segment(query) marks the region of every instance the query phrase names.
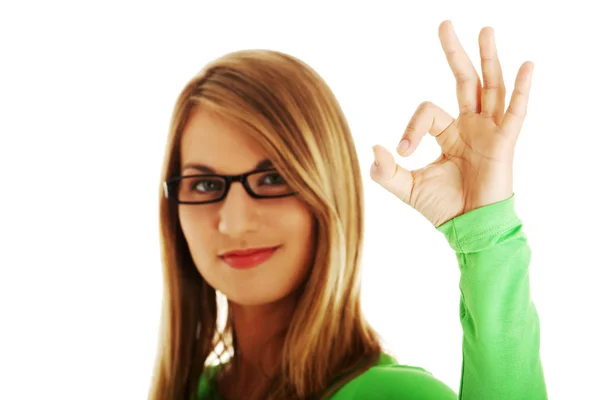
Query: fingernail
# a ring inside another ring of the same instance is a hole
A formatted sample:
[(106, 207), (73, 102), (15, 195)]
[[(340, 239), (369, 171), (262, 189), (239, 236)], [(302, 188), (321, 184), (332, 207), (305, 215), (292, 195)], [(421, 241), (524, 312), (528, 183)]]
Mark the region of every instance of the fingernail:
[(398, 144), (397, 149), (398, 153), (402, 154), (403, 153), (407, 150), (409, 146), (409, 141), (406, 139), (404, 139)]
[(372, 148), (375, 160), (374, 158), (374, 164), (377, 169), (379, 166), (379, 161), (378, 163), (377, 157), (375, 151), (375, 146), (372, 147)]

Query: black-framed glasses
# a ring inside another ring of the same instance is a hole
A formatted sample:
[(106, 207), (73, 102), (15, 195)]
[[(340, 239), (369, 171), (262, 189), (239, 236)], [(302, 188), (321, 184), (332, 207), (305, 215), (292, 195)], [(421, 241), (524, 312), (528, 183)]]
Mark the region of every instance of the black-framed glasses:
[(227, 195), (233, 182), (240, 182), (251, 197), (259, 199), (276, 198), (291, 196), (297, 194), (290, 187), (276, 169), (261, 169), (238, 175), (228, 175), (206, 174), (183, 176), (176, 177), (163, 182), (163, 188), (166, 197), (180, 204), (206, 204), (222, 201)]

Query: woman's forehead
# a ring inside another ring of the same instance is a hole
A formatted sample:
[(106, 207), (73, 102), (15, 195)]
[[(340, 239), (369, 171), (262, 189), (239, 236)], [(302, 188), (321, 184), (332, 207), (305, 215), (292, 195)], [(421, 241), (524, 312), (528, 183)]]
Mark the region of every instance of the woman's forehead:
[(192, 114), (182, 133), (180, 152), (181, 165), (192, 164), (199, 164), (207, 166), (222, 173), (241, 173), (231, 171), (247, 171), (253, 168), (259, 163), (268, 158), (263, 150), (246, 130), (208, 112), (200, 111)]

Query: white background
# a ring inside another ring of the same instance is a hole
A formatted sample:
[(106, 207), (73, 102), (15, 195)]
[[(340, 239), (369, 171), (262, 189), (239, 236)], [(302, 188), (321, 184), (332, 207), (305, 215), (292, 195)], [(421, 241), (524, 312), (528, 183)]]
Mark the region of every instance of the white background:
[[(596, 397), (600, 350), (598, 270), (600, 266), (597, 195), (600, 182), (598, 162), (599, 29), (590, 3), (571, 1), (560, 6), (522, 1), (387, 2), (365, 1), (356, 5), (308, 2), (282, 3), (170, 2), (40, 2), (3, 2), (0, 8), (0, 399), (145, 399), (155, 356), (161, 297), (161, 277), (158, 244), (158, 183), (170, 113), (180, 89), (205, 63), (229, 51), (247, 48), (269, 48), (287, 52), (307, 62), (323, 76), (339, 98), (355, 136), (366, 186), (367, 224), (363, 287), (366, 313), (402, 363), (422, 366), (458, 391), (461, 362), (461, 330), (458, 311), (458, 265), (445, 239), (425, 219), (368, 179), (374, 143), (394, 149), (418, 103), (429, 99), (456, 116), (455, 83), (437, 38), (438, 23), (451, 18), (462, 42), (479, 70), (477, 37), (482, 26), (494, 26), (508, 91), (522, 62), (532, 60), (535, 66), (528, 116), (517, 147), (515, 175), (516, 205), (533, 251), (531, 267), (532, 294), (540, 316), (543, 364), (551, 400)], [(435, 143), (428, 135), (416, 153), (400, 163), (409, 168), (422, 166), (438, 157)]]

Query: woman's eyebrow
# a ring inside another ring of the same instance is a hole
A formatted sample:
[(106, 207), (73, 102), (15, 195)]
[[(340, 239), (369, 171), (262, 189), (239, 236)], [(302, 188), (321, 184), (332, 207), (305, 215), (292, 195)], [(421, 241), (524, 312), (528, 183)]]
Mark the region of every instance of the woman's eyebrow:
[[(183, 166), (183, 170), (190, 169), (194, 169), (198, 171), (210, 174), (216, 174), (215, 170), (205, 165), (194, 163), (187, 163)], [(256, 165), (255, 169), (263, 169), (272, 168), (273, 166), (272, 162), (268, 159), (264, 159)]]

